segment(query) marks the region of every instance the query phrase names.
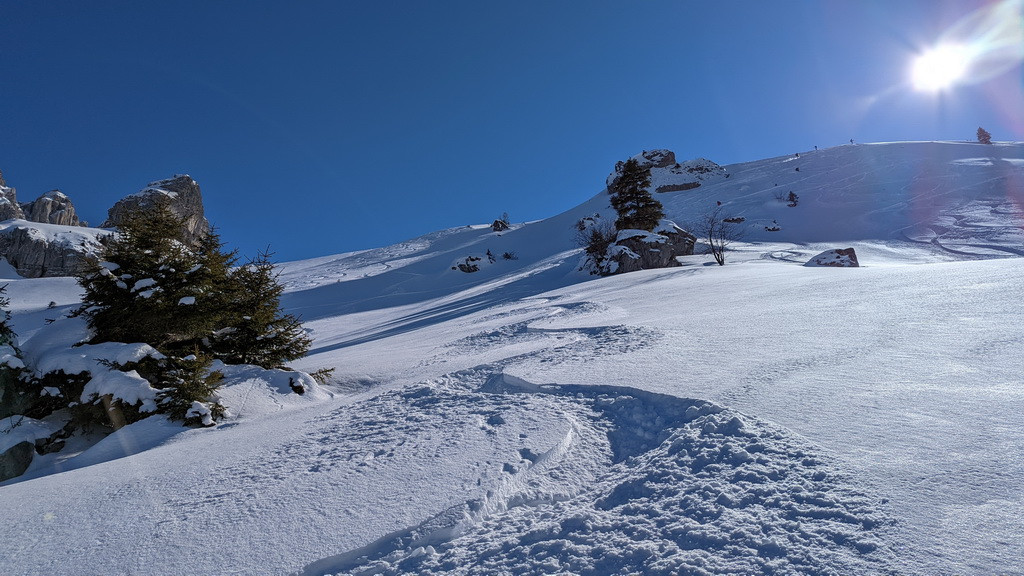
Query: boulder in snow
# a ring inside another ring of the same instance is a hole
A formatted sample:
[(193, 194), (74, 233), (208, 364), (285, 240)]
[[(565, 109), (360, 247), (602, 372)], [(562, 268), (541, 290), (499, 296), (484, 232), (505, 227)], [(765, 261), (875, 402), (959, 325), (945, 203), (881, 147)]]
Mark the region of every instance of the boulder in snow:
[(846, 249), (836, 249), (828, 250), (817, 255), (810, 259), (804, 266), (852, 267), (860, 267), (854, 248), (848, 248)]

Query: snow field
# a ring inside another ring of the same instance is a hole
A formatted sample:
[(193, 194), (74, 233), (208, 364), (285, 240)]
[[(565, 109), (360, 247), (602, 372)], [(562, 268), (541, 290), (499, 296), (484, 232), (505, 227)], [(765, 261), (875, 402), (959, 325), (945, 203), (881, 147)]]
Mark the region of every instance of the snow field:
[[(211, 430), (184, 430), (159, 418), (139, 421), (67, 461), (35, 464), (31, 474), (0, 487), (6, 522), (0, 526), (0, 572), (15, 574), (69, 573), (175, 574), (195, 571), (197, 558), (217, 558), (214, 574), (580, 573), (585, 574), (1024, 574), (1024, 466), (1020, 359), (1024, 354), (1024, 261), (1021, 254), (1024, 147), (939, 143), (900, 143), (838, 148), (726, 167), (730, 175), (690, 190), (660, 194), (669, 217), (683, 226), (719, 200), (749, 225), (748, 243), (735, 245), (726, 267), (708, 266), (708, 256), (683, 257), (683, 267), (598, 279), (579, 273), (571, 229), (579, 218), (608, 210), (604, 195), (552, 218), (498, 234), (483, 226), (454, 228), (394, 246), (284, 265), (286, 311), (302, 315), (315, 341), (310, 356), (294, 364), (300, 370), (337, 366), (333, 390), (300, 397), (288, 392), (288, 375), (235, 373), (221, 394), (231, 417)], [(78, 289), (67, 279), (14, 280), (10, 288), (16, 329), (23, 339), (45, 332), (44, 320), (73, 306)], [(857, 250), (861, 269), (803, 268), (802, 263), (819, 251), (850, 246)], [(499, 260), (474, 275), (450, 270), (453, 260), (486, 252), (516, 251), (518, 261)], [(774, 199), (776, 189), (799, 193), (797, 208)], [(763, 230), (774, 219), (782, 230)]]

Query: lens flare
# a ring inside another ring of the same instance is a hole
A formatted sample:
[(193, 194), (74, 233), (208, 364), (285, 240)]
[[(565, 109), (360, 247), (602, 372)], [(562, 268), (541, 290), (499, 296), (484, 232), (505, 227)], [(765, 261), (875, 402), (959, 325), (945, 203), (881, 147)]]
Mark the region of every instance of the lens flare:
[(968, 69), (971, 60), (969, 52), (964, 46), (956, 45), (940, 45), (918, 57), (914, 62), (912, 73), (912, 81), (915, 88), (919, 90), (930, 91), (942, 90), (950, 87), (964, 76)]
[(913, 86), (919, 90), (938, 91), (956, 84), (975, 84), (989, 80), (1019, 66), (1024, 59), (1024, 0), (1005, 0), (975, 11), (963, 18), (945, 32), (934, 47), (915, 58), (911, 73)]

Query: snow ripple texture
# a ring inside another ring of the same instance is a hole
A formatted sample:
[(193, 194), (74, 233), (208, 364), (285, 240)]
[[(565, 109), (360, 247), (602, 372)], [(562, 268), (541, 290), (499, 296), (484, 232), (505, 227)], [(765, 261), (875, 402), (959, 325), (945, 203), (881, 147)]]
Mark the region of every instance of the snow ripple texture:
[[(419, 525), (390, 534), (370, 545), (307, 565), (301, 575), (498, 574), (785, 574), (893, 574), (894, 555), (885, 543), (893, 526), (883, 502), (860, 490), (812, 446), (784, 430), (705, 401), (678, 398), (633, 389), (602, 386), (539, 386), (484, 368), (463, 372), (402, 394), (411, 405), (413, 421), (427, 405), (436, 416), (461, 406), (490, 407), (486, 422), (501, 427), (502, 412), (516, 406), (558, 411), (568, 424), (560, 442), (542, 454), (522, 449), (520, 465), (506, 465), (506, 477), (482, 499), (455, 506)], [(477, 391), (454, 391), (477, 382)]]

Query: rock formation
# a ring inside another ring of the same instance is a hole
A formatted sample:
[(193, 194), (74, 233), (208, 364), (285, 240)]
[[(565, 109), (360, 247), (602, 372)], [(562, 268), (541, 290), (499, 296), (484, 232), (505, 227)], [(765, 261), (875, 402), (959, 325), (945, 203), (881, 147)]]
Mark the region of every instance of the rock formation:
[[(18, 204), (14, 188), (7, 187), (0, 173), (0, 231), (0, 253), (23, 277), (60, 276), (75, 275), (85, 270), (88, 264), (100, 250), (99, 238), (108, 232), (83, 227), (68, 196), (57, 190), (44, 194), (33, 202)], [(199, 185), (189, 176), (176, 176), (170, 179), (154, 182), (141, 191), (119, 201), (108, 212), (108, 219), (102, 227), (118, 227), (126, 215), (136, 210), (149, 210), (165, 204), (175, 214), (184, 220), (183, 240), (194, 244), (208, 232), (209, 224), (205, 217)]]
[(85, 228), (67, 227), (45, 228), (22, 221), (0, 228), (0, 252), (21, 276), (31, 278), (46, 276), (71, 276), (83, 271), (99, 251), (100, 246), (98, 238), (103, 234), (99, 231)]
[(696, 237), (668, 220), (663, 220), (652, 233), (639, 230), (619, 230), (616, 240), (608, 250), (605, 266), (606, 274), (626, 273), (641, 270), (680, 266), (676, 257), (693, 254)]
[(80, 222), (70, 198), (59, 190), (53, 190), (42, 195), (33, 202), (20, 204), (25, 219), (30, 221), (69, 226), (81, 226)]
[(200, 188), (197, 182), (187, 175), (178, 175), (173, 178), (150, 183), (146, 188), (117, 202), (108, 212), (108, 218), (101, 226), (105, 228), (119, 226), (127, 215), (138, 210), (151, 210), (165, 205), (176, 215), (184, 220), (183, 240), (191, 244), (197, 243), (209, 230), (210, 226), (205, 217)]
[(12, 219), (20, 219), (24, 218), (24, 214), (16, 198), (16, 190), (11, 187), (7, 187), (0, 178), (0, 221)]
[[(79, 232), (76, 227), (81, 226), (69, 197), (56, 190), (44, 194), (32, 203), (18, 204), (15, 189), (7, 186), (0, 174), (0, 223), (0, 253), (22, 276), (29, 277), (73, 275), (83, 270), (98, 248), (97, 231), (90, 233), (83, 229)], [(56, 224), (57, 228), (35, 225), (34, 222), (45, 225)]]
[[(704, 158), (699, 158), (680, 163), (676, 161), (675, 155), (671, 150), (646, 150), (632, 157), (642, 167), (650, 169), (651, 185), (647, 191), (651, 192), (664, 193), (690, 190), (701, 186), (703, 182), (716, 180), (720, 178), (728, 178), (728, 174), (723, 167), (712, 161)], [(621, 174), (625, 162), (621, 161), (616, 164), (614, 171), (606, 178), (606, 184), (610, 189)]]
[[(602, 226), (600, 215), (580, 219), (577, 226), (582, 238), (606, 237), (607, 247), (600, 253), (593, 252), (593, 247), (588, 247), (579, 269), (603, 276), (625, 273), (641, 270), (680, 266), (677, 257), (693, 254), (696, 237), (668, 220), (662, 220), (652, 232), (640, 230), (607, 230), (607, 225)], [(610, 233), (615, 236), (605, 236)], [(599, 231), (595, 236), (594, 231)]]

